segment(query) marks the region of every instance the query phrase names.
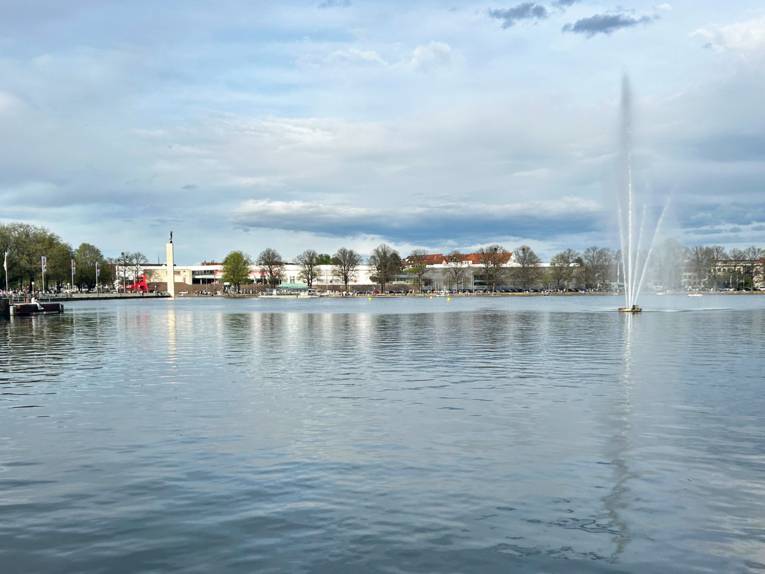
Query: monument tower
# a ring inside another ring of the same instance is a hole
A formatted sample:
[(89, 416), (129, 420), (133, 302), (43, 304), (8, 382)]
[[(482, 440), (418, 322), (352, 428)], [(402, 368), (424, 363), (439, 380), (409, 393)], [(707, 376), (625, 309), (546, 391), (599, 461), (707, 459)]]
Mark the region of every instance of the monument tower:
[(174, 271), (174, 254), (173, 233), (171, 230), (169, 241), (166, 246), (166, 263), (167, 269), (166, 274), (167, 292), (171, 298), (175, 298)]

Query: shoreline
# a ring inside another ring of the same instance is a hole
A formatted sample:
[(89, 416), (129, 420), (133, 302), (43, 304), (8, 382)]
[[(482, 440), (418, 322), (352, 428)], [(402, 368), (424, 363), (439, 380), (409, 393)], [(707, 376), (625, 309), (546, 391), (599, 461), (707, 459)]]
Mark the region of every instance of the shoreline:
[[(251, 299), (274, 300), (356, 299), (388, 299), (403, 298), (420, 299), (455, 298), (466, 299), (470, 298), (547, 297), (621, 297), (624, 293), (612, 292), (575, 292), (570, 293), (562, 292), (525, 293), (482, 293), (430, 294), (408, 293), (384, 294), (365, 294), (346, 296), (338, 294), (326, 294), (318, 296), (306, 297), (298, 295), (285, 295), (276, 297), (248, 294), (196, 295), (192, 294), (176, 296), (176, 299)], [(172, 299), (166, 292), (156, 294), (85, 294), (58, 296), (41, 298), (40, 301), (70, 303), (85, 301), (132, 301), (163, 300)], [(765, 291), (729, 292), (721, 291), (719, 292), (704, 292), (700, 296), (765, 296)], [(689, 296), (691, 292), (665, 294), (660, 296), (675, 297)], [(649, 293), (645, 295), (657, 295)]]

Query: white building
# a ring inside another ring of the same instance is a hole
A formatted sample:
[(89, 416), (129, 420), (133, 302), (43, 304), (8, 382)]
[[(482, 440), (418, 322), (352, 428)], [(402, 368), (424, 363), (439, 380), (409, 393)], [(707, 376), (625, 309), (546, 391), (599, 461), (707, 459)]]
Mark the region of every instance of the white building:
[[(430, 290), (455, 289), (460, 290), (484, 290), (487, 286), (484, 267), (481, 263), (479, 253), (463, 255), (460, 262), (449, 261), (447, 256), (440, 254), (427, 255), (422, 261), (427, 267), (423, 279), (423, 288)], [(223, 264), (215, 262), (204, 262), (198, 265), (186, 266), (175, 265), (174, 278), (177, 290), (216, 290), (205, 285), (214, 285), (223, 286)], [(320, 290), (343, 290), (343, 281), (336, 276), (332, 265), (320, 265), (313, 287)], [(302, 267), (295, 263), (285, 263), (282, 268), (281, 285), (285, 288), (299, 289), (307, 287), (301, 276)], [(157, 289), (164, 290), (167, 279), (167, 266), (163, 264), (145, 264), (140, 272), (146, 275), (147, 283), (156, 285)], [(364, 264), (358, 266), (349, 287), (358, 290), (372, 289), (376, 286), (373, 280), (374, 270), (370, 265)], [(260, 265), (251, 265), (249, 277), (255, 285), (267, 284), (267, 274)], [(506, 271), (519, 265), (513, 262), (511, 253), (500, 254), (499, 266)], [(414, 276), (405, 272), (390, 284), (400, 288), (405, 285), (414, 283)], [(507, 273), (503, 273), (498, 283), (499, 286), (507, 284)]]

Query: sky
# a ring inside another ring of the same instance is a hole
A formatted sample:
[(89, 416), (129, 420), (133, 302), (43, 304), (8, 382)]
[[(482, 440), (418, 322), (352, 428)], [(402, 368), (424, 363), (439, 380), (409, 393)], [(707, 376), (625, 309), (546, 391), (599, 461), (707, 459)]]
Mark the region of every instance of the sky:
[(621, 77), (627, 73), (633, 89), (635, 189), (653, 207), (673, 197), (663, 233), (689, 244), (765, 245), (765, 8), (760, 1), (677, 1), (669, 3), (564, 0), (534, 2), (421, 0), (210, 1), (0, 0), (0, 222), (22, 221), (47, 227), (72, 244), (95, 243), (108, 255), (139, 250), (155, 261), (173, 229), (178, 263), (219, 260), (236, 248), (253, 255), (271, 246), (290, 259), (308, 247), (326, 253), (347, 246), (366, 254), (383, 241), (405, 253), (416, 247), (441, 252), (499, 243), (510, 249), (526, 242), (545, 258), (566, 247), (617, 246), (615, 202), (618, 184)]

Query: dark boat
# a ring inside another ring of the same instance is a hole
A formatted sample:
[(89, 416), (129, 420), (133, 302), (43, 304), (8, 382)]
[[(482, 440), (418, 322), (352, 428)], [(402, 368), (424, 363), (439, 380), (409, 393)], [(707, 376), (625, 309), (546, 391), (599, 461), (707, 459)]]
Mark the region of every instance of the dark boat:
[(58, 314), (63, 313), (64, 307), (62, 303), (18, 303), (10, 305), (10, 315), (15, 316), (30, 316), (37, 315)]

